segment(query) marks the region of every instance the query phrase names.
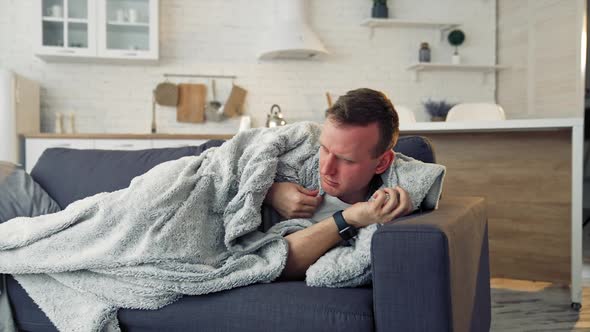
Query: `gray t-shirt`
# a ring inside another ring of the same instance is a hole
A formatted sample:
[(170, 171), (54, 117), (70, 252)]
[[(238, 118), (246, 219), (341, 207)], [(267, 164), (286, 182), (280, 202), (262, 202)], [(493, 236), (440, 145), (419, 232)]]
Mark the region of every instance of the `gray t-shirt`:
[(329, 194), (324, 194), (322, 203), (320, 205), (313, 216), (311, 218), (313, 221), (318, 222), (323, 220), (331, 216), (336, 212), (340, 210), (344, 210), (352, 205), (342, 201), (336, 197), (328, 195)]

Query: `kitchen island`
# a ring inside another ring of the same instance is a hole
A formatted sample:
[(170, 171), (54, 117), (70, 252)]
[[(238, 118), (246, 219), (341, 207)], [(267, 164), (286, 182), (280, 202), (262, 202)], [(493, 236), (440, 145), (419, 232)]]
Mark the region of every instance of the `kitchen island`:
[(488, 217), (491, 277), (546, 281), (571, 285), (571, 303), (582, 303), (582, 245), (583, 171), (583, 118), (561, 118), (557, 119), (531, 119), (479, 122), (421, 122), (400, 126), (401, 135), (418, 135), (427, 137), (432, 141), (438, 163), (445, 165), (447, 169), (442, 198), (443, 205), (445, 196), (462, 196), (469, 195), (485, 197), (488, 205)]

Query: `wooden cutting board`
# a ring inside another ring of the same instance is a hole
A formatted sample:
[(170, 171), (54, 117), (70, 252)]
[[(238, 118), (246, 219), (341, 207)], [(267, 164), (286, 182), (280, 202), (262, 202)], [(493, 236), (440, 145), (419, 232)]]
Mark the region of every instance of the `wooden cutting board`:
[(205, 114), (205, 108), (207, 88), (205, 84), (194, 84), (182, 83), (178, 85), (178, 94), (177, 117), (177, 122), (200, 123), (205, 122), (204, 112)]
[(232, 117), (241, 115), (244, 101), (247, 93), (247, 90), (237, 85), (233, 85), (231, 90), (230, 95), (224, 106), (224, 114), (228, 117)]

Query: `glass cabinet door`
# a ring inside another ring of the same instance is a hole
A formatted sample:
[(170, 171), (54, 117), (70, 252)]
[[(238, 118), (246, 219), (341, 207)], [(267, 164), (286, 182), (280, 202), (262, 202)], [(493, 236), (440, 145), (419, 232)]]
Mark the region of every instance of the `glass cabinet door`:
[(109, 57), (128, 57), (151, 58), (154, 54), (157, 58), (157, 37), (158, 29), (157, 8), (158, 4), (157, 0), (102, 0), (100, 9), (102, 13), (100, 26), (101, 32), (99, 53)]
[(42, 21), (41, 32), (42, 37), (41, 44), (42, 48), (54, 49), (58, 53), (63, 53), (87, 55), (95, 50), (95, 45), (93, 19), (89, 19), (94, 13), (94, 3), (90, 0), (41, 0)]

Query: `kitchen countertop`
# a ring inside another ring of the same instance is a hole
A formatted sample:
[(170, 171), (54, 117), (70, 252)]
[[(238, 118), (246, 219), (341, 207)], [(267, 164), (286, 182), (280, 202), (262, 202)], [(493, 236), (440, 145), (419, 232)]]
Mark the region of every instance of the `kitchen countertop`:
[(509, 131), (526, 131), (551, 130), (570, 129), (574, 127), (583, 128), (584, 122), (584, 118), (548, 118), (544, 119), (516, 119), (492, 121), (439, 122), (419, 122), (399, 125), (401, 134), (416, 132), (423, 133), (434, 132), (486, 132)]
[(134, 134), (112, 133), (85, 133), (67, 134), (45, 133), (33, 133), (29, 134), (22, 134), (26, 138), (61, 139), (190, 139), (200, 140), (205, 139), (230, 139), (235, 135), (229, 134), (167, 134), (163, 133), (151, 134)]
[[(437, 122), (419, 122), (407, 124), (400, 124), (400, 130), (401, 134), (409, 133), (448, 132), (481, 132), (512, 131), (525, 131), (570, 129), (574, 127), (583, 128), (584, 122), (584, 118), (556, 118), (534, 119), (516, 119), (493, 121)], [(142, 134), (104, 133), (87, 133), (67, 134), (45, 133), (35, 133), (31, 134), (22, 134), (26, 138), (44, 138), (67, 139), (190, 139), (231, 139), (235, 134), (174, 134), (170, 133)]]

